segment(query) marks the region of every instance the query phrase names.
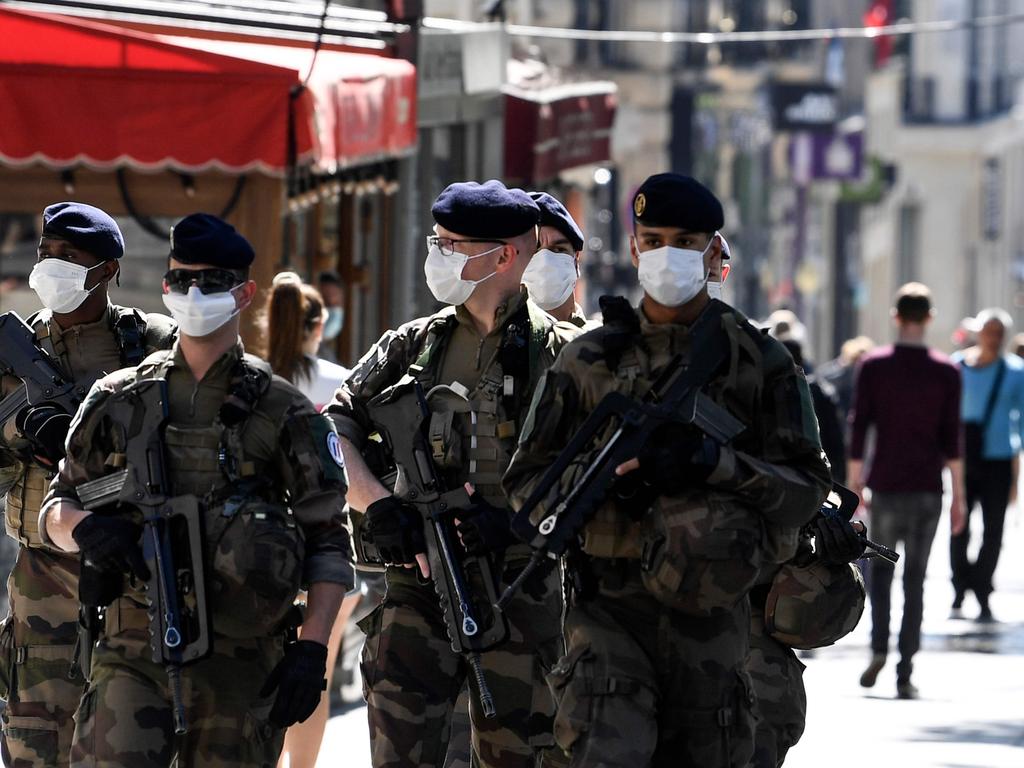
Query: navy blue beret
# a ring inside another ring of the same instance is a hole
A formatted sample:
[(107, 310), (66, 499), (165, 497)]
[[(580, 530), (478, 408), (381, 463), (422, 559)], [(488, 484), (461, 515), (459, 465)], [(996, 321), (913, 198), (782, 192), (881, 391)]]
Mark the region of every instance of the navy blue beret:
[(575, 251), (583, 251), (584, 237), (582, 232), (571, 215), (561, 202), (548, 193), (542, 192), (529, 192), (530, 197), (536, 202), (540, 209), (540, 225), (553, 227), (566, 237)]
[(205, 264), (226, 269), (244, 269), (252, 263), (255, 257), (255, 253), (250, 243), (229, 224), (217, 217), (203, 213), (194, 213), (184, 218), (171, 228), (170, 237), (170, 255), (178, 261), (187, 264)]
[(724, 226), (724, 215), (721, 203), (713, 193), (699, 182), (688, 176), (671, 172), (652, 175), (639, 188), (633, 199), (634, 222), (657, 227), (673, 227), (695, 232), (715, 232)]
[(436, 223), (453, 233), (474, 238), (507, 238), (519, 236), (538, 224), (540, 214), (538, 206), (523, 190), (515, 188), (509, 189), (500, 180), (490, 180), (482, 184), (474, 182), (462, 182), (449, 185), (437, 198), (431, 210)]
[(103, 260), (118, 259), (124, 255), (124, 241), (121, 231), (113, 218), (103, 211), (93, 206), (76, 202), (59, 202), (46, 207), (43, 213), (43, 235), (61, 238), (72, 244), (76, 248)]

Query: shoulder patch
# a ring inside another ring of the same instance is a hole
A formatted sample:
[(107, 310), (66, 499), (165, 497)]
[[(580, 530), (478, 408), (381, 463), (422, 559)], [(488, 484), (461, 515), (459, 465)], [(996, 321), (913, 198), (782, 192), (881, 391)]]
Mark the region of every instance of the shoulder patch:
[(327, 433), (326, 442), (327, 450), (337, 466), (343, 469), (345, 468), (345, 463), (342, 451), (340, 440), (336, 432), (332, 431)]

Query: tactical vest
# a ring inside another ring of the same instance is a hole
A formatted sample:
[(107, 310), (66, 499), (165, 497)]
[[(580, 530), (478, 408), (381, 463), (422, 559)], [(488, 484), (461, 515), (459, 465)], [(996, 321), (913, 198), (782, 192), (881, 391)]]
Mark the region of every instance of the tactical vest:
[[(696, 615), (706, 615), (735, 606), (756, 582), (764, 563), (788, 561), (795, 553), (799, 528), (783, 529), (731, 494), (704, 487), (672, 496), (657, 496), (648, 509), (636, 509), (626, 516), (615, 503), (604, 503), (585, 528), (584, 551), (595, 557), (639, 559), (643, 583), (655, 598), (675, 609)], [(602, 297), (605, 331), (602, 337), (605, 363), (615, 379), (609, 388), (642, 400), (653, 384), (652, 363), (636, 313), (624, 298)], [(727, 375), (714, 378), (702, 389), (712, 400), (737, 415), (758, 413), (763, 378), (749, 375), (767, 368), (757, 339), (728, 311), (723, 311), (722, 338), (730, 346)], [(759, 452), (753, 436), (743, 433), (735, 442), (736, 449)], [(739, 364), (742, 355), (750, 361), (742, 370)]]
[[(440, 381), (442, 362), (457, 322), (454, 308), (446, 308), (427, 323), (422, 351), (409, 370), (428, 394), (428, 402), (442, 396), (444, 403), (432, 403), (429, 436), (435, 462), (446, 474), (466, 478), (490, 504), (505, 508), (508, 503), (500, 484), (502, 475), (514, 452), (519, 428), (517, 418), (525, 413), (534, 386), (540, 373), (539, 362), (552, 321), (529, 301), (507, 323), (502, 339), (493, 356), (485, 365), (474, 388), (470, 391), (461, 385), (448, 387), (452, 382)], [(431, 392), (438, 384), (445, 388), (441, 391)]]
[[(281, 625), (300, 588), (304, 550), (303, 537), (289, 509), (268, 481), (266, 468), (246, 456), (244, 436), (248, 418), (271, 385), (271, 368), (264, 360), (245, 354), (233, 373), (227, 396), (211, 426), (186, 427), (167, 424), (164, 433), (164, 444), (173, 495), (196, 495), (203, 511), (208, 601), (215, 633), (229, 637), (248, 638), (270, 635)], [(171, 352), (151, 357), (138, 369), (137, 378), (166, 378), (171, 364)]]
[[(38, 532), (38, 514), (55, 472), (44, 468), (33, 462), (26, 462), (25, 469), (7, 495), (5, 509), (5, 526), (8, 535), (26, 547), (45, 547)], [(145, 343), (147, 324), (144, 315), (137, 310), (111, 305), (110, 328), (118, 343), (121, 367), (137, 366), (145, 355)], [(62, 343), (55, 344), (51, 335), (48, 320), (42, 320), (38, 311), (30, 316), (26, 323), (35, 330), (38, 345), (60, 363), (64, 358), (65, 351)], [(84, 399), (93, 381), (80, 380), (76, 391), (80, 401)]]

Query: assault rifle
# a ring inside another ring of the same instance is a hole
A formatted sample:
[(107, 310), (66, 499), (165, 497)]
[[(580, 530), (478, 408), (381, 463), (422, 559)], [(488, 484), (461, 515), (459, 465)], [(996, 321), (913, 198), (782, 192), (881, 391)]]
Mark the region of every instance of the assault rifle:
[(12, 311), (0, 314), (0, 374), (10, 375), (22, 380), (22, 384), (0, 401), (0, 428), (25, 408), (46, 402), (55, 404), (71, 415), (75, 414), (81, 401), (81, 393), (73, 380), (67, 379), (56, 361), (35, 343), (35, 333), (17, 313)]
[[(435, 464), (427, 432), (431, 413), (421, 385), (408, 375), (394, 387), (368, 403), (369, 416), (384, 443), (385, 452), (393, 465), (393, 471), (384, 483), (393, 485), (394, 495), (419, 510), (424, 522), (427, 554), (432, 582), (438, 598), (453, 651), (465, 655), (472, 669), (479, 693), (481, 708), (487, 717), (495, 717), (494, 702), (481, 668), (480, 653), (500, 643), (508, 636), (506, 617), (494, 608), (497, 598), (497, 578), (490, 557), (466, 555), (455, 530), (455, 518), (472, 504), (463, 486), (447, 491)], [(368, 558), (373, 558), (372, 541), (363, 541)]]
[(144, 585), (148, 607), (150, 642), (153, 662), (165, 665), (172, 697), (174, 725), (176, 734), (186, 734), (187, 728), (181, 692), (181, 666), (205, 657), (211, 650), (208, 604), (206, 600), (202, 524), (198, 500), (195, 496), (171, 496), (170, 483), (163, 447), (163, 431), (168, 418), (167, 385), (163, 379), (145, 379), (109, 396), (104, 410), (111, 422), (123, 431), (126, 442), (124, 468), (107, 476), (81, 484), (75, 488), (84, 508), (99, 513), (113, 506), (121, 505), (141, 511), (143, 519), (143, 556), (152, 576)]
[[(831, 491), (819, 511), (820, 515), (829, 518), (837, 518), (846, 522), (850, 522), (854, 513), (860, 504), (860, 497), (853, 490), (834, 481)], [(896, 552), (884, 545), (873, 542), (865, 537), (863, 527), (859, 529), (855, 529), (865, 546), (872, 551), (864, 556), (869, 557), (878, 556), (895, 565), (901, 556)]]
[[(514, 594), (547, 557), (556, 558), (577, 545), (584, 526), (607, 498), (618, 478), (614, 471), (619, 465), (637, 457), (659, 427), (668, 424), (691, 425), (722, 445), (730, 443), (746, 426), (701, 391), (726, 361), (730, 348), (721, 329), (721, 311), (717, 302), (711, 302), (691, 328), (691, 350), (686, 362), (681, 355), (673, 359), (641, 402), (618, 391), (605, 395), (543, 476), (513, 520), (513, 530), (534, 548), (533, 558), (502, 595), (496, 606), (502, 610)], [(538, 506), (546, 501), (548, 509), (536, 528), (530, 520)], [(571, 488), (563, 496), (557, 495), (562, 487)]]

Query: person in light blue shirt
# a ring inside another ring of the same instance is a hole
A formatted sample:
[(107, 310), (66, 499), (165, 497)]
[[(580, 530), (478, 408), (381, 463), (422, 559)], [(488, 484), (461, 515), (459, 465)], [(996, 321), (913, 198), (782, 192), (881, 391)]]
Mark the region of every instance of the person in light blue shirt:
[[(1019, 357), (1002, 352), (1012, 324), (1009, 314), (1000, 308), (983, 309), (974, 320), (972, 329), (977, 333), (977, 344), (952, 356), (962, 371), (961, 415), (964, 426), (965, 485), (968, 522), (961, 533), (951, 536), (950, 547), (952, 578), (955, 594), (952, 616), (961, 619), (963, 601), (967, 591), (973, 591), (980, 605), (979, 622), (994, 621), (988, 599), (993, 590), (993, 577), (1000, 553), (1006, 508), (1011, 500), (1015, 499), (1021, 449), (1024, 444), (1024, 362)], [(976, 562), (970, 563), (967, 553), (970, 533), (969, 518), (975, 505), (981, 507), (983, 527), (982, 542)]]

